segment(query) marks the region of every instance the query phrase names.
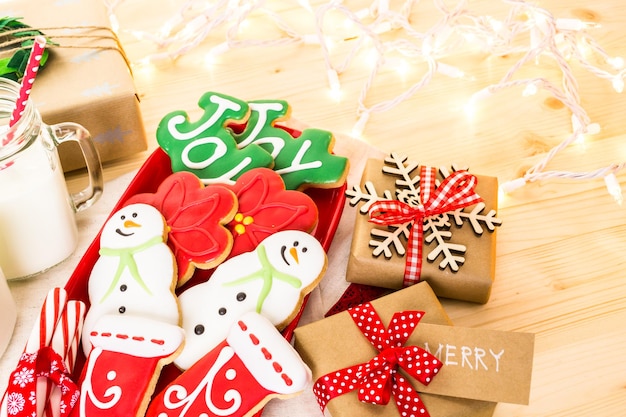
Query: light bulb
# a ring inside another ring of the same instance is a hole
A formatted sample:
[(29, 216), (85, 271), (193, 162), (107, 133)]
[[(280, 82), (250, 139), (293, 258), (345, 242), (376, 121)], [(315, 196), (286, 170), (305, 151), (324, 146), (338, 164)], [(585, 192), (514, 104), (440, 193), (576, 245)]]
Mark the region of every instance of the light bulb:
[(368, 111), (362, 113), (357, 122), (354, 126), (352, 130), (352, 136), (356, 138), (361, 138), (363, 132), (366, 124), (369, 120), (370, 114)]
[(119, 21), (116, 15), (114, 14), (109, 14), (109, 18), (111, 30), (115, 33), (117, 34), (119, 31), (119, 26), (120, 28)]
[(169, 37), (171, 34), (173, 29), (184, 22), (183, 16), (180, 14), (176, 14), (171, 18), (167, 21), (165, 23), (161, 28), (158, 33), (158, 35), (161, 39)]
[(538, 88), (536, 84), (534, 83), (529, 83), (524, 89), (521, 96), (526, 97), (532, 96), (538, 93)]
[(393, 58), (388, 59), (387, 64), (397, 72), (400, 77), (405, 78), (408, 73), (410, 69), (410, 64), (404, 59), (396, 57), (391, 57)]
[(618, 57), (607, 58), (607, 63), (617, 70), (621, 70), (624, 66), (624, 60), (623, 58), (618, 56)]
[(374, 28), (374, 33), (380, 35), (391, 31), (393, 27), (392, 28), (391, 22), (387, 21), (383, 21)]
[(320, 40), (318, 35), (316, 34), (306, 34), (301, 37), (302, 42), (306, 45), (318, 45), (320, 44)]
[(601, 130), (601, 126), (597, 123), (591, 123), (588, 125), (586, 130), (587, 134), (593, 135), (598, 134)]
[(581, 31), (588, 28), (597, 28), (602, 26), (594, 22), (585, 22), (579, 19), (569, 18), (559, 18), (555, 20), (555, 25), (557, 30), (568, 31)]
[(333, 68), (327, 70), (327, 75), (330, 87), (330, 92), (331, 96), (335, 101), (339, 101), (341, 97), (341, 89), (339, 80), (337, 72)]
[(208, 18), (204, 15), (200, 15), (195, 17), (192, 21), (185, 25), (185, 27), (177, 34), (177, 38), (182, 39), (187, 39), (192, 37), (196, 32), (202, 28), (207, 24)]
[(433, 52), (433, 49), (430, 41), (430, 37), (426, 37), (428, 38), (425, 38), (422, 44), (422, 54), (425, 58), (429, 58)]
[(217, 56), (222, 54), (226, 52), (230, 49), (228, 42), (222, 42), (216, 46), (211, 49), (209, 53), (213, 56)]
[(437, 72), (438, 72), (451, 78), (463, 78), (465, 74), (462, 70), (457, 67), (439, 62), (437, 62), (437, 68), (436, 66)]
[(310, 3), (309, 0), (298, 0), (298, 4), (308, 11), (312, 13), (313, 11)]
[(481, 100), (488, 98), (492, 96), (492, 93), (489, 87), (486, 87), (473, 94), (471, 100), (475, 102)]
[(491, 17), (488, 17), (488, 20), (491, 26), (495, 33), (498, 33), (503, 29), (504, 25), (502, 21), (495, 19)]
[(623, 197), (620, 185), (614, 173), (610, 173), (604, 177), (605, 184), (609, 193), (615, 200), (621, 206), (623, 202)]
[(505, 194), (508, 194), (522, 187), (526, 184), (526, 182), (525, 178), (521, 177), (516, 179), (503, 183), (500, 187), (501, 189)]

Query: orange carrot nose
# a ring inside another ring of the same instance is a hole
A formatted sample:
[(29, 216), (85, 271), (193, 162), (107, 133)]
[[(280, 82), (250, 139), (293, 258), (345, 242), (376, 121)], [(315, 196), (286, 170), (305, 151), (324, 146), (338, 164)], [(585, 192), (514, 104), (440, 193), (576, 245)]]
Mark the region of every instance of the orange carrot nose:
[(289, 252), (290, 252), (291, 256), (295, 259), (296, 263), (299, 263), (297, 249), (294, 247), (292, 247)]
[(141, 227), (141, 225), (131, 220), (126, 220), (123, 225), (127, 228), (136, 227)]

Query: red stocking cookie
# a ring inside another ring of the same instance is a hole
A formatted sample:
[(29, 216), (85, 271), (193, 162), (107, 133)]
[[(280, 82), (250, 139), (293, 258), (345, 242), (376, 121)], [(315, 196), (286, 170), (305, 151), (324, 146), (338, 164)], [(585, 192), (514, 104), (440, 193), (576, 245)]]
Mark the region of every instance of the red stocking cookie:
[(125, 316), (104, 315), (98, 320), (90, 333), (90, 340), (94, 347), (88, 357), (81, 376), (81, 392), (79, 407), (74, 408), (72, 417), (124, 417), (143, 416), (163, 366), (172, 361), (179, 351), (184, 341), (184, 333), (180, 327), (144, 318)]
[(188, 416), (223, 417), (248, 416), (253, 414), (272, 398), (286, 398), (300, 393), (310, 381), (311, 375), (310, 370), (292, 347), (266, 318), (252, 311), (240, 317), (232, 328), (226, 340), (220, 344), (174, 381), (151, 402), (146, 417), (181, 417)]

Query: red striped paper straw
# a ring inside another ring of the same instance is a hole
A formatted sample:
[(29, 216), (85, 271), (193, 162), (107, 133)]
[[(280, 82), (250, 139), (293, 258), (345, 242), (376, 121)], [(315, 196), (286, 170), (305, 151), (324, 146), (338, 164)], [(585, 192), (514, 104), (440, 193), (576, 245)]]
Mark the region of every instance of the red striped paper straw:
[(29, 58), (20, 89), (18, 98), (9, 123), (10, 128), (19, 120), (23, 113), (31, 91), (37, 72), (38, 72), (46, 43), (45, 37), (41, 36), (36, 36), (33, 45)]

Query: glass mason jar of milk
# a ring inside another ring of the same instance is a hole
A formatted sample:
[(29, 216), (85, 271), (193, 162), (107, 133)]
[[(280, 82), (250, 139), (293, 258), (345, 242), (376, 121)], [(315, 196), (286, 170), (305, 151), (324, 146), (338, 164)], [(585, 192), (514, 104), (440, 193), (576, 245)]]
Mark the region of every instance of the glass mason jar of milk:
[[(40, 115), (30, 99), (21, 117), (9, 128), (9, 121), (21, 88), (18, 83), (0, 78), (0, 267), (7, 279), (30, 277), (54, 266), (67, 258), (77, 246), (77, 229), (75, 213), (92, 205), (99, 197), (102, 191), (102, 172), (100, 160), (89, 133), (84, 127), (74, 123), (62, 123), (50, 126), (43, 123)], [(76, 194), (69, 194), (57, 151), (57, 146), (66, 140), (78, 143), (85, 158), (90, 185)]]

